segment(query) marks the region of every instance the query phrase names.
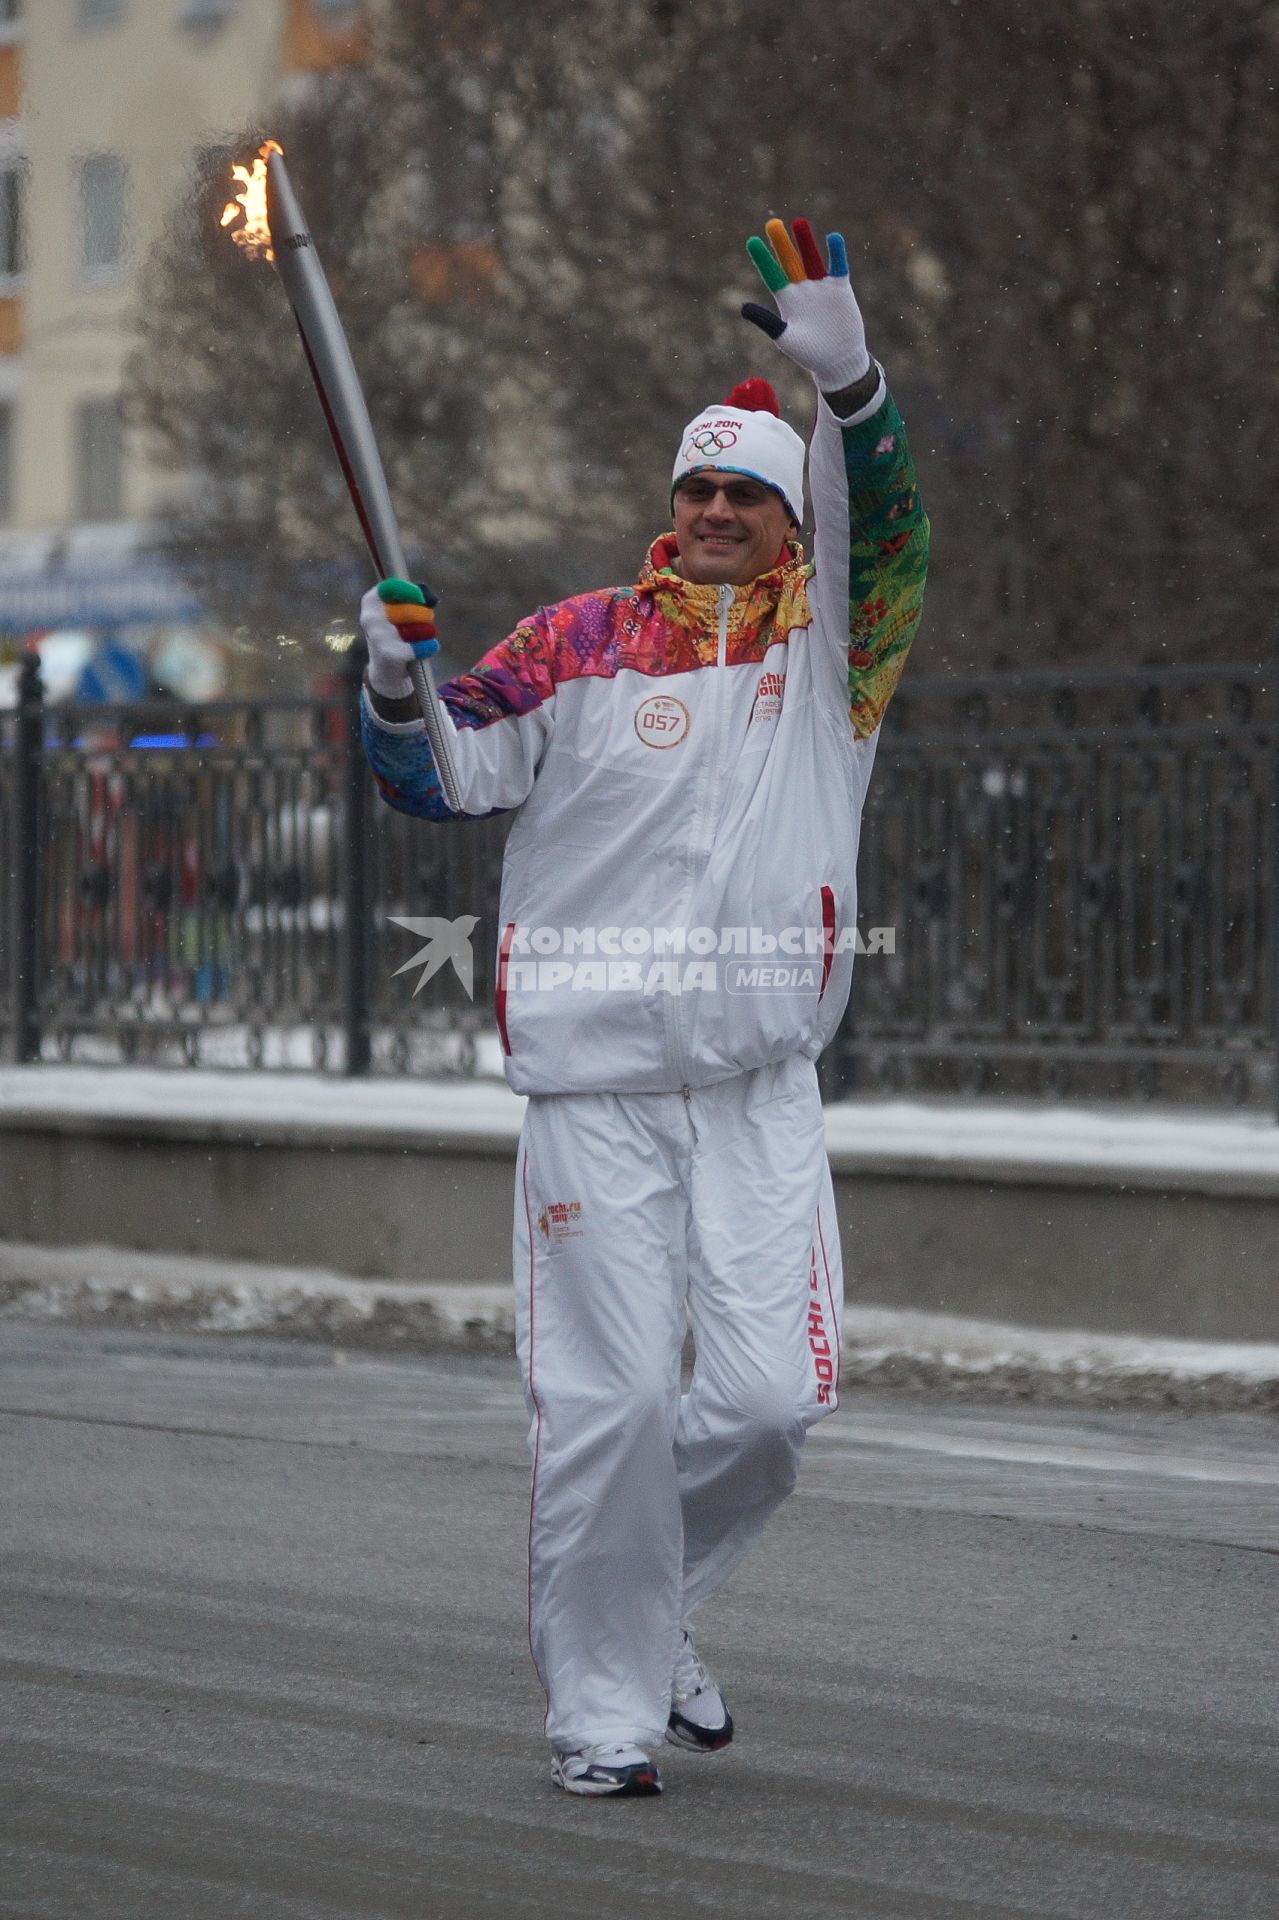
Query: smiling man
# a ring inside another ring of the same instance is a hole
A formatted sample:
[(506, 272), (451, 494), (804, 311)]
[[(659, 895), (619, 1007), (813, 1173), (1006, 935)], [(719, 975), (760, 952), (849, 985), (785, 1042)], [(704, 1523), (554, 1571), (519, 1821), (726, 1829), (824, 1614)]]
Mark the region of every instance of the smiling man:
[[(673, 531), (654, 542), (637, 581), (537, 610), (469, 673), (441, 687), (467, 818), (514, 810), (503, 875), (496, 1016), (510, 1084), (529, 1097), (517, 1163), (514, 1245), (517, 1341), (531, 1423), (530, 1640), (546, 1696), (553, 1779), (570, 1794), (631, 1796), (661, 1792), (651, 1749), (664, 1740), (700, 1754), (723, 1750), (735, 1732), (724, 1697), (692, 1645), (689, 1619), (723, 1584), (795, 1480), (805, 1432), (837, 1404), (843, 1279), (815, 1061), (839, 1025), (850, 990), (859, 823), (880, 725), (919, 619), (929, 539), (903, 425), (868, 349), (840, 235), (829, 235), (829, 271), (806, 222), (773, 222), (748, 248), (777, 305), (742, 310), (814, 379), (818, 392), (810, 465), (815, 517), (814, 564), (802, 552), (805, 450), (764, 381), (747, 381), (684, 428), (672, 473)], [(431, 820), (449, 820), (407, 672), (412, 653), (436, 648), (428, 617), (401, 581), (367, 594), (360, 613), (370, 655), (363, 719), (366, 754), (389, 804)], [(686, 1311), (693, 1321), (697, 1360), (688, 1393), (679, 1393)]]
[(711, 477), (699, 470), (675, 484), (672, 504), (679, 573), (688, 580), (706, 583), (744, 584), (784, 561), (786, 534), (795, 525), (790, 507), (783, 497), (762, 481), (744, 477)]

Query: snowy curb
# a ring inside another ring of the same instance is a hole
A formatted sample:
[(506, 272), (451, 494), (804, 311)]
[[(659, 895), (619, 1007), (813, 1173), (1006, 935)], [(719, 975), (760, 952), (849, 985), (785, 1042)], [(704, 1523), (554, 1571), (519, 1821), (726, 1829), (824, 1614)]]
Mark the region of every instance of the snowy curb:
[(1253, 1409), (1279, 1412), (1279, 1344), (1210, 1342), (1016, 1326), (899, 1310), (848, 1307), (844, 1319), (843, 1380), (875, 1386), (1061, 1404), (1145, 1404), (1215, 1410)]
[[(0, 1065), (0, 1131), (48, 1131), (80, 1135), (359, 1147), (430, 1153), (444, 1149), (513, 1158), (526, 1102), (499, 1080), (372, 1077), (357, 1081), (306, 1073)], [(992, 1186), (1038, 1184), (1279, 1199), (1279, 1126), (1265, 1113), (1033, 1105), (1009, 1101), (842, 1101), (825, 1108), (827, 1146), (835, 1174), (885, 1178), (940, 1177)]]
[(223, 1334), (275, 1334), (333, 1342), (338, 1345), (428, 1351), (451, 1347), (507, 1350), (514, 1344), (510, 1285), (457, 1283), (443, 1284), (361, 1280), (323, 1270), (277, 1267), (95, 1247), (53, 1248), (0, 1242), (0, 1317), (153, 1327), (178, 1327)]
[[(361, 1280), (326, 1271), (262, 1266), (89, 1247), (54, 1248), (0, 1242), (0, 1318), (292, 1337), (381, 1351), (512, 1351), (512, 1291), (507, 1283), (449, 1284)], [(843, 1320), (842, 1382), (997, 1399), (1076, 1404), (1144, 1403), (1186, 1408), (1279, 1410), (1279, 1344), (1215, 1343), (1050, 1330), (868, 1307), (850, 1307)]]

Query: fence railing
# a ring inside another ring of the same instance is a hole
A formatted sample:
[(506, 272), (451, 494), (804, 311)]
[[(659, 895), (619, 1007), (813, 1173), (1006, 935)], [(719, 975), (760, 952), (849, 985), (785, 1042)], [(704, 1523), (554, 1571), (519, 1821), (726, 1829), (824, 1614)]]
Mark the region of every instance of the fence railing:
[[(1275, 1093), (1279, 746), (1274, 672), (1248, 667), (906, 680), (889, 713), (863, 826), (860, 884), (862, 925), (893, 928), (892, 949), (858, 959), (851, 1015), (822, 1067), (827, 1092), (909, 1090), (1262, 1101)], [(467, 1073), (487, 1063), (503, 821), (432, 829), (378, 803), (358, 748), (354, 658), (332, 698), (182, 706), (45, 707), (33, 661), (23, 667), (18, 707), (0, 716), (0, 1017), (11, 1058)], [(474, 1000), (446, 967), (419, 997), (400, 972), (421, 943), (398, 920), (478, 914)]]
[(911, 1085), (974, 1091), (1256, 1100), (1273, 1095), (1276, 1024), (1276, 801), (1279, 796), (1276, 677), (1273, 667), (1009, 674), (958, 681), (921, 677), (904, 683), (891, 709), (863, 828), (859, 891), (868, 916), (901, 929), (895, 955), (856, 977), (852, 1017), (838, 1047), (840, 1077), (881, 1089)]
[(433, 833), (378, 803), (360, 751), (354, 686), (349, 681), (328, 699), (118, 707), (43, 707), (30, 674), (17, 711), (4, 716), (0, 762), (0, 870), (7, 958), (0, 966), (0, 1016), (9, 1028), (11, 1057), (236, 1066), (328, 1066), (342, 1070), (474, 1070), (477, 1045), (491, 1028), (492, 978), (486, 943), (477, 940), (475, 998), (471, 1002), (449, 968), (420, 999), (396, 973), (415, 945), (393, 918), (473, 912), (495, 919), (503, 829), (500, 821)]

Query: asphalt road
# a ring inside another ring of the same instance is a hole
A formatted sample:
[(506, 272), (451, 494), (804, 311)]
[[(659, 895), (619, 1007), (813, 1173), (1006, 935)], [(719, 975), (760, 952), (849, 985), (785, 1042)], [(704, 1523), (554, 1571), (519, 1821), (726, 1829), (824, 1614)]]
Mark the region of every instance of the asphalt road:
[(859, 1394), (812, 1439), (801, 1489), (707, 1619), (701, 1638), (739, 1720), (737, 1744), (713, 1759), (666, 1751), (661, 1801), (575, 1802), (550, 1786), (523, 1620), (528, 1461), (514, 1368), (497, 1361), (336, 1359), (323, 1348), (40, 1329), (0, 1324), (0, 1915), (36, 1920), (408, 1920), (477, 1920), (492, 1914), (599, 1920), (675, 1914), (873, 1920), (1182, 1920), (1274, 1920), (1279, 1911), (1279, 1636), (1279, 1427), (1262, 1418), (1010, 1410)]

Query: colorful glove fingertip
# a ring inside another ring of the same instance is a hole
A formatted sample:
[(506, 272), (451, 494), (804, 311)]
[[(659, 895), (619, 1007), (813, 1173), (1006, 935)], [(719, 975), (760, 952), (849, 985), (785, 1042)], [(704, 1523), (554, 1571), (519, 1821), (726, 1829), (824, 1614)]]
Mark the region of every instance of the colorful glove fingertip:
[(775, 293), (789, 284), (787, 276), (767, 242), (759, 236), (752, 236), (747, 242), (747, 250), (768, 290)]
[(438, 597), (429, 586), (393, 576), (379, 582), (377, 592), (384, 603), (409, 603), (432, 608), (438, 604)]
[(809, 222), (802, 217), (796, 217), (792, 224), (799, 253), (807, 279), (814, 281), (824, 279), (827, 275), (827, 269)]
[(758, 327), (774, 340), (778, 339), (785, 333), (787, 324), (776, 311), (754, 302), (746, 302), (741, 305), (741, 316)]
[(803, 262), (787, 229), (784, 220), (773, 218), (766, 223), (765, 232), (788, 282), (793, 284), (803, 281), (806, 276)]
[(429, 588), (397, 577), (391, 577), (379, 583), (377, 591), (387, 617), (396, 628), (401, 638), (409, 644), (415, 656), (420, 659), (429, 658), (439, 651), (437, 629), (431, 610), (438, 601)]
[(789, 285), (848, 275), (847, 253), (843, 236), (834, 232), (827, 236), (828, 264), (824, 262), (810, 223), (801, 216), (792, 221), (794, 240), (782, 220), (773, 217), (766, 224), (767, 241), (755, 235), (747, 241), (747, 250), (768, 290), (775, 294)]

